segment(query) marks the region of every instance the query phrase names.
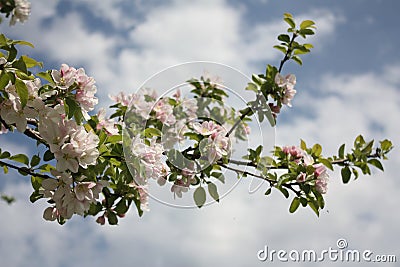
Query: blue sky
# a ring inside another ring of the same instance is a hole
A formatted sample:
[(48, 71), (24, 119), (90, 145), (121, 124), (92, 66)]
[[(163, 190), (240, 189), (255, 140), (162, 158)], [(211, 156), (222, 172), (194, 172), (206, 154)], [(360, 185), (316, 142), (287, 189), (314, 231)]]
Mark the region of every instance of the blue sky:
[[(281, 22), (283, 12), (291, 12), (295, 17), (317, 21), (317, 36), (310, 40), (315, 46), (314, 51), (305, 57), (303, 68), (293, 64), (286, 65), (284, 73), (296, 73), (298, 94), (293, 102), (293, 108), (284, 110), (277, 127), (276, 136), (278, 144), (297, 144), (302, 137), (309, 143), (320, 142), (324, 147), (325, 154), (333, 153), (342, 142), (350, 143), (360, 132), (370, 139), (390, 138), (396, 146), (385, 165), (385, 173), (374, 171), (373, 176), (361, 178), (343, 186), (338, 173), (331, 173), (326, 209), (318, 219), (308, 210), (302, 209), (295, 214), (287, 213), (289, 202), (277, 193), (267, 198), (260, 192), (248, 194), (248, 182), (244, 181), (219, 204), (199, 210), (173, 209), (151, 200), (149, 212), (139, 219), (133, 210), (117, 227), (99, 227), (92, 218), (75, 218), (63, 226), (45, 222), (41, 217), (45, 203), (29, 204), (30, 183), (16, 174), (2, 176), (0, 191), (15, 195), (19, 200), (10, 207), (0, 202), (0, 266), (107, 266), (111, 264), (118, 266), (260, 266), (273, 263), (258, 262), (256, 253), (266, 245), (273, 249), (314, 249), (321, 250), (334, 247), (338, 238), (346, 238), (352, 249), (369, 249), (378, 254), (396, 254), (400, 261), (400, 225), (400, 216), (398, 212), (400, 157), (397, 147), (400, 142), (399, 132), (400, 100), (400, 66), (398, 24), (399, 2), (394, 0), (312, 1), (283, 0), (217, 1), (168, 1), (112, 0), (100, 1), (90, 0), (74, 1), (44, 0), (32, 2), (32, 17), (24, 24), (10, 28), (6, 22), (0, 25), (2, 31), (11, 38), (28, 40), (35, 44), (36, 48), (23, 50), (31, 56), (44, 61), (46, 68), (58, 68), (61, 63), (85, 68), (87, 73), (96, 79), (101, 103), (108, 104), (107, 94), (120, 91), (133, 92), (150, 76), (166, 67), (193, 60), (208, 60), (230, 65), (248, 75), (263, 72), (266, 64), (279, 64), (280, 54), (272, 49), (277, 34), (285, 30), (285, 24)], [(0, 136), (1, 146), (15, 152), (28, 152), (31, 148), (21, 145), (21, 139), (12, 135)], [(293, 264), (295, 266), (310, 266), (306, 263)], [(388, 263), (374, 266), (397, 266)]]

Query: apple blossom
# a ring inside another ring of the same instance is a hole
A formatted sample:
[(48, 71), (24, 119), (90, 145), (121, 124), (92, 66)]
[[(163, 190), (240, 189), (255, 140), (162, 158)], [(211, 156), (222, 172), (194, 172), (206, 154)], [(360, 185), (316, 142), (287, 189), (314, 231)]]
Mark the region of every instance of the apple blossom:
[(213, 121), (212, 120), (210, 121), (205, 121), (201, 124), (198, 122), (193, 123), (192, 125), (193, 129), (199, 133), (205, 136), (207, 136), (217, 132), (218, 131), (220, 131), (222, 127)]
[(70, 67), (66, 64), (62, 64), (60, 70), (53, 70), (51, 71), (51, 75), (54, 81), (59, 88), (63, 89), (67, 89), (72, 85), (73, 85), (75, 81), (76, 69), (72, 67)]
[(173, 114), (173, 107), (168, 103), (168, 99), (164, 98), (166, 99), (164, 99), (157, 101), (153, 108), (153, 109), (156, 113), (156, 118), (158, 119), (164, 124), (168, 126), (169, 126), (173, 125), (176, 121), (176, 119), (174, 115)]
[(76, 90), (75, 99), (79, 103), (82, 110), (83, 116), (84, 114), (85, 119), (89, 119), (90, 117), (87, 112), (94, 110), (94, 106), (98, 104), (98, 99), (95, 95), (97, 91), (95, 84), (95, 80), (93, 78), (86, 75), (84, 69), (81, 68), (76, 71), (75, 77), (75, 81), (78, 86)]
[(190, 184), (190, 182), (186, 181), (188, 182), (183, 181), (183, 179), (177, 179), (174, 183), (171, 188), (171, 191), (174, 195), (174, 199), (176, 195), (178, 198), (182, 198), (182, 193), (188, 192)]
[(4, 124), (0, 122), (0, 134), (6, 134), (8, 131), (8, 129), (3, 125)]
[(17, 21), (22, 23), (28, 20), (31, 10), (31, 5), (29, 1), (25, 0), (14, 0), (15, 4), (15, 7), (13, 11), (12, 12), (12, 16), (10, 21), (10, 25), (15, 25)]
[(295, 75), (291, 74), (288, 75), (284, 77), (279, 73), (277, 73), (275, 77), (275, 82), (278, 86), (284, 90), (283, 92), (284, 94), (282, 99), (282, 103), (287, 105), (287, 106), (291, 107), (291, 101), (294, 97), (297, 91), (294, 88), (294, 87), (296, 83), (296, 79)]
[(107, 134), (107, 135), (111, 136), (112, 135), (118, 135), (119, 133), (119, 131), (117, 127), (116, 126), (118, 123), (111, 119), (105, 119), (106, 111), (104, 108), (101, 108), (98, 112), (97, 116), (99, 121), (96, 127), (97, 130), (104, 129)]

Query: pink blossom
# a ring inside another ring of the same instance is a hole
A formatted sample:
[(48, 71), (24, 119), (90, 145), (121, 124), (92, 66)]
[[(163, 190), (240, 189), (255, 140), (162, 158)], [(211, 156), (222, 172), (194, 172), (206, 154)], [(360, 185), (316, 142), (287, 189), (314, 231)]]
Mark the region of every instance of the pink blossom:
[(294, 87), (296, 83), (296, 79), (295, 75), (291, 74), (288, 75), (284, 77), (279, 73), (277, 73), (275, 77), (275, 82), (278, 86), (284, 90), (284, 95), (282, 99), (281, 98), (282, 103), (287, 105), (291, 108), (291, 101), (294, 97), (296, 93), (296, 91)]
[(314, 165), (313, 166), (315, 169), (314, 173), (317, 178), (322, 175), (325, 175), (327, 171), (326, 166), (320, 163)]
[(207, 156), (209, 163), (212, 163), (217, 161), (223, 157), (228, 155), (230, 151), (230, 141), (229, 137), (225, 137), (226, 134), (223, 130), (222, 132), (216, 132), (209, 136), (207, 140), (207, 144), (202, 153), (207, 155)]
[(63, 89), (67, 89), (72, 85), (73, 85), (75, 81), (76, 69), (72, 67), (70, 67), (66, 64), (62, 64), (60, 70), (61, 71), (55, 70), (51, 70), (51, 75), (54, 81), (59, 88)]
[[(138, 135), (132, 140), (131, 149), (132, 154), (140, 160), (140, 164), (144, 167), (144, 175), (141, 173), (138, 175), (146, 177), (142, 177), (144, 181), (148, 178), (152, 178), (157, 180), (162, 177), (164, 177), (169, 173), (169, 168), (162, 160), (164, 149), (162, 145), (153, 141), (149, 145), (145, 144), (142, 138)], [(138, 172), (141, 170), (137, 170)]]
[(316, 178), (317, 178), (315, 182), (315, 186), (318, 192), (322, 193), (320, 194), (324, 194), (327, 192), (327, 188), (329, 177), (329, 176), (327, 172), (327, 168), (323, 164), (319, 163), (314, 165), (313, 165), (315, 169), (314, 174)]
[(307, 176), (307, 174), (302, 172), (296, 177), (296, 181), (300, 183), (306, 182), (305, 181)]
[(5, 134), (9, 131), (8, 130), (0, 121), (0, 134)]
[(315, 182), (315, 187), (318, 192), (322, 194), (326, 194), (327, 192), (328, 180), (328, 176), (326, 175), (322, 175), (324, 176), (320, 176)]
[(289, 154), (294, 158), (300, 158), (304, 155), (304, 151), (300, 148), (295, 146), (286, 146), (282, 148), (282, 150), (285, 154)]
[(97, 114), (99, 122), (96, 127), (97, 130), (104, 129), (107, 135), (109, 136), (114, 135), (118, 135), (119, 133), (119, 131), (117, 127), (116, 126), (118, 123), (111, 119), (105, 119), (105, 114), (106, 112), (104, 108), (101, 108)]
[(117, 103), (119, 103), (124, 106), (128, 107), (133, 98), (133, 95), (127, 95), (123, 92), (119, 92), (116, 96), (110, 95), (109, 94), (109, 98)]
[(176, 179), (174, 183), (171, 188), (171, 192), (175, 193), (174, 194), (174, 199), (176, 195), (178, 198), (182, 198), (182, 193), (188, 192), (190, 183), (182, 181), (184, 180), (182, 179)]
[(176, 119), (174, 115), (173, 114), (173, 107), (168, 103), (168, 99), (162, 99), (156, 103), (153, 109), (156, 113), (156, 118), (158, 119), (164, 124), (168, 126), (169, 126), (173, 125), (176, 121)]
[(98, 99), (95, 95), (97, 91), (93, 77), (88, 77), (85, 73), (84, 69), (82, 68), (81, 68), (76, 71), (75, 78), (78, 87), (76, 90), (75, 98), (80, 105), (82, 109), (85, 119), (89, 119), (89, 115), (86, 113), (94, 109), (94, 106), (98, 104)]
[(304, 153), (306, 154), (303, 157), (303, 161), (305, 166), (308, 166), (314, 164), (314, 160), (312, 156), (308, 154)]
[(201, 124), (197, 122), (193, 123), (192, 126), (194, 129), (194, 130), (203, 135), (206, 136), (210, 135), (219, 131), (221, 131), (221, 126), (217, 124), (213, 121), (205, 121)]

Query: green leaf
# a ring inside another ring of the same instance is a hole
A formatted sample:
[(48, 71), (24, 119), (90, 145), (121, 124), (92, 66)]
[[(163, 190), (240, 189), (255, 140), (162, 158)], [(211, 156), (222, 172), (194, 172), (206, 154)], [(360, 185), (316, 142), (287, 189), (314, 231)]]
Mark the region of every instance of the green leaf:
[(265, 193), (265, 195), (270, 195), (272, 191), (272, 190), (271, 186), (270, 189), (269, 187)]
[(338, 152), (338, 156), (341, 160), (342, 159), (344, 158), (345, 144), (342, 144), (339, 149)]
[(15, 162), (19, 162), (24, 164), (27, 165), (29, 164), (29, 159), (26, 155), (22, 154), (17, 154), (15, 155), (10, 157), (9, 159), (15, 161)]
[(64, 105), (66, 114), (68, 115), (68, 119), (71, 119), (74, 115), (78, 108), (79, 109), (80, 109), (79, 105), (76, 101), (76, 100), (70, 97), (66, 97), (68, 98), (65, 98), (65, 103)]
[(22, 80), (18, 79), (16, 79), (15, 85), (17, 93), (20, 98), (22, 108), (24, 108), (26, 106), (28, 99), (28, 90), (26, 85)]
[(285, 34), (282, 34), (278, 36), (278, 40), (279, 40), (286, 43), (290, 43), (290, 39), (289, 35)]
[(318, 217), (319, 217), (319, 206), (318, 208), (317, 204), (315, 200), (313, 201), (309, 201), (308, 203), (309, 207), (313, 210)]
[(218, 192), (217, 187), (214, 183), (209, 183), (208, 186), (208, 191), (210, 195), (215, 201), (219, 202), (219, 196)]
[(290, 213), (294, 213), (298, 208), (300, 204), (300, 199), (297, 197), (296, 197), (292, 200), (289, 210)]
[(45, 178), (35, 176), (31, 176), (31, 181), (32, 187), (36, 190), (34, 191), (38, 191), (40, 188), (42, 184), (42, 182), (44, 179)]
[(215, 177), (217, 179), (222, 183), (224, 184), (225, 182), (225, 177), (222, 173), (218, 172), (214, 172), (210, 174), (212, 175), (211, 176)]
[(277, 49), (283, 53), (284, 54), (288, 53), (287, 52), (287, 48), (284, 46), (280, 45), (276, 45), (272, 47), (276, 49)]
[(52, 77), (50, 71), (46, 71), (48, 72), (41, 72), (36, 74), (36, 76), (37, 76), (47, 81), (53, 85), (54, 85), (54, 82)]
[(20, 45), (31, 46), (29, 47), (34, 48), (34, 45), (31, 43), (26, 41), (20, 40), (19, 40), (12, 41), (12, 44), (16, 44)]
[(202, 187), (197, 187), (193, 195), (194, 199), (196, 205), (200, 208), (204, 205), (206, 200), (206, 196), (205, 189)]
[(247, 90), (253, 91), (257, 93), (258, 92), (258, 88), (256, 84), (252, 83), (248, 83), (247, 87), (244, 89)]
[(43, 198), (43, 194), (40, 194), (39, 191), (35, 191), (30, 195), (30, 199), (31, 203), (33, 203), (42, 198)]
[(308, 200), (306, 198), (302, 197), (301, 196), (300, 201), (301, 205), (304, 207), (306, 207), (308, 203)]
[(305, 29), (310, 27), (315, 25), (315, 23), (311, 20), (305, 20), (303, 21), (302, 21), (300, 25), (300, 29)]
[(39, 62), (34, 59), (24, 55), (20, 57), (22, 58), (21, 59), (25, 62), (27, 68), (31, 68), (37, 66), (41, 67), (42, 69), (43, 67), (43, 63), (41, 62)]
[(305, 37), (307, 35), (314, 35), (315, 33), (313, 30), (309, 29), (301, 29), (299, 32), (299, 34), (303, 37)]
[(162, 135), (161, 131), (155, 128), (148, 128), (144, 130), (144, 135), (149, 138), (156, 136), (158, 137)]
[(40, 157), (36, 155), (33, 155), (31, 159), (30, 166), (33, 167), (37, 166), (40, 162)]
[(292, 17), (285, 17), (284, 20), (287, 24), (288, 23), (291, 28), (295, 28), (296, 25), (295, 22)]
[(109, 223), (111, 225), (117, 225), (118, 223), (118, 219), (116, 213), (115, 213), (111, 211), (107, 211), (108, 224)]
[(128, 207), (126, 199), (122, 198), (117, 204), (114, 210), (116, 213), (121, 215), (126, 213), (128, 211), (129, 207)]
[(315, 47), (311, 44), (305, 43), (307, 44), (303, 44), (303, 48), (304, 47), (309, 50), (312, 48), (313, 48)]
[(291, 59), (301, 66), (302, 66), (303, 63), (300, 57), (296, 55), (293, 55), (291, 58)]
[(286, 198), (290, 197), (289, 196), (289, 194), (288, 190), (282, 187), (278, 187), (278, 188), (285, 197)]
[(387, 139), (386, 139), (382, 141), (380, 141), (381, 148), (384, 152), (385, 151), (391, 150), (393, 146), (391, 141)]
[(343, 183), (347, 184), (349, 182), (351, 175), (351, 171), (349, 167), (347, 166), (343, 168), (342, 167), (341, 174)]
[(315, 144), (312, 148), (312, 152), (315, 156), (319, 157), (321, 155), (322, 151), (322, 146), (319, 144)]
[(328, 168), (333, 171), (333, 166), (330, 160), (324, 158), (320, 158), (317, 160)]
[(1, 71), (0, 78), (0, 90), (2, 90), (7, 86), (10, 81), (10, 76), (11, 74), (4, 71), (2, 73)]
[(289, 18), (293, 18), (293, 15), (290, 13), (284, 13), (284, 18), (288, 17)]
[(305, 151), (307, 149), (306, 142), (302, 139), (301, 138), (300, 144), (300, 148)]
[(49, 150), (47, 150), (44, 154), (43, 158), (45, 162), (46, 161), (49, 161), (54, 159), (54, 154)]
[(7, 61), (10, 62), (14, 61), (14, 60), (16, 57), (18, 52), (15, 48), (14, 45), (11, 45), (7, 50), (9, 51)]
[(44, 164), (40, 166), (37, 168), (43, 172), (49, 172), (54, 169), (55, 169), (55, 167), (49, 164)]
[(9, 158), (11, 156), (9, 152), (5, 151), (0, 154), (0, 159), (2, 159)]
[(384, 171), (384, 169), (381, 163), (378, 159), (371, 159), (367, 161), (369, 162), (368, 163), (374, 166), (382, 171)]
[(7, 44), (7, 39), (4, 34), (0, 34), (0, 46), (6, 46)]
[(27, 67), (23, 59), (21, 58), (13, 62), (12, 67), (13, 67), (25, 73), (27, 73)]

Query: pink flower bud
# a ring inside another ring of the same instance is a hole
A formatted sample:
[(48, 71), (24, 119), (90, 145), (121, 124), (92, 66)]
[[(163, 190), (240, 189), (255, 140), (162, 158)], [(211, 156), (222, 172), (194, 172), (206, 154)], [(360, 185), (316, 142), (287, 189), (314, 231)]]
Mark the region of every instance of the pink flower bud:
[(297, 177), (296, 180), (297, 182), (301, 183), (305, 182), (307, 176), (306, 173), (301, 172)]
[(96, 219), (96, 222), (100, 224), (100, 225), (104, 225), (105, 223), (105, 216), (104, 215), (99, 217)]

